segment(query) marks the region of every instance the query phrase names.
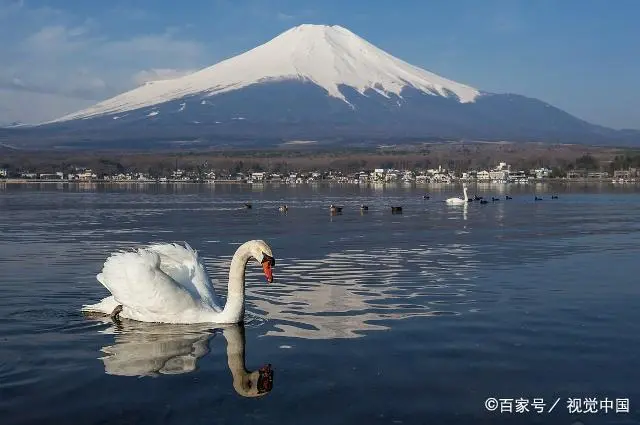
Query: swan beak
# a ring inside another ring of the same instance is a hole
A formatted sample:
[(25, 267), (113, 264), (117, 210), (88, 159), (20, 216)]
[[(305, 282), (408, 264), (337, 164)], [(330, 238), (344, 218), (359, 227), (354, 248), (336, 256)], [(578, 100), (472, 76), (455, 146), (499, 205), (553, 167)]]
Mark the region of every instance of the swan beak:
[(273, 273), (270, 260), (266, 259), (266, 260), (262, 262), (262, 267), (268, 283), (272, 283), (273, 281)]
[(259, 369), (259, 376), (258, 380), (257, 385), (258, 394), (262, 394), (267, 393), (271, 391), (273, 387), (273, 371), (270, 364), (264, 366)]

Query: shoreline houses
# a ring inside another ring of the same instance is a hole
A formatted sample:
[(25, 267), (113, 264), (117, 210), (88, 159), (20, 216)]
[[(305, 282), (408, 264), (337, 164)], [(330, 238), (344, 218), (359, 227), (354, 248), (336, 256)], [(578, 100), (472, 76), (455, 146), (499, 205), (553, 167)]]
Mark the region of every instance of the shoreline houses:
[[(200, 182), (231, 181), (258, 184), (266, 182), (305, 183), (320, 181), (335, 181), (345, 183), (371, 183), (409, 182), (426, 183), (453, 183), (458, 181), (501, 184), (514, 183), (522, 184), (551, 178), (552, 170), (545, 167), (527, 170), (515, 170), (507, 163), (501, 162), (491, 169), (472, 170), (456, 173), (441, 166), (437, 168), (408, 170), (389, 168), (379, 168), (351, 173), (344, 173), (333, 171), (306, 171), (302, 170), (285, 174), (261, 171), (226, 174), (212, 169), (188, 171), (177, 168), (166, 175), (152, 176), (147, 173), (122, 171), (112, 175), (97, 174), (90, 168), (77, 167), (71, 172), (38, 173), (37, 171), (28, 171), (17, 173), (11, 173), (6, 169), (0, 169), (0, 179), (11, 179), (51, 181), (157, 182)], [(627, 170), (616, 170), (613, 175), (613, 182), (631, 182), (640, 181), (640, 169), (631, 168)], [(609, 179), (609, 173), (580, 170), (572, 170), (567, 173), (567, 179)]]

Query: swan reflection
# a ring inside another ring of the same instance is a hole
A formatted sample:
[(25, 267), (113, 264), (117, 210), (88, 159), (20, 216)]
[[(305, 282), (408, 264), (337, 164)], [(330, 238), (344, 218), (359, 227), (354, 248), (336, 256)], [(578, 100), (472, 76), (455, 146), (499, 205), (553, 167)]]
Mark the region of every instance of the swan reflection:
[[(364, 336), (365, 332), (389, 329), (389, 321), (415, 317), (429, 317), (445, 315), (458, 315), (475, 311), (472, 297), (473, 279), (481, 264), (478, 251), (470, 245), (455, 244), (439, 246), (424, 245), (416, 248), (393, 248), (337, 251), (319, 258), (292, 258), (280, 260), (278, 280), (269, 286), (257, 285), (247, 287), (248, 312), (266, 313), (273, 327), (264, 335), (314, 339), (355, 338)], [(205, 260), (216, 279), (224, 279), (224, 272), (228, 267), (228, 260)]]
[[(104, 362), (105, 374), (123, 376), (154, 376), (189, 373), (195, 371), (199, 360), (210, 353), (209, 343), (221, 332), (226, 342), (226, 350), (228, 366), (233, 379), (233, 387), (238, 394), (245, 397), (258, 397), (269, 393), (273, 386), (273, 373), (270, 363), (254, 371), (247, 371), (245, 364), (245, 324), (226, 325), (214, 331), (205, 325), (176, 325), (147, 323), (127, 320), (117, 322), (101, 333), (114, 334), (114, 344), (100, 349), (105, 355), (99, 358)], [(112, 323), (108, 317), (98, 318), (105, 323)]]

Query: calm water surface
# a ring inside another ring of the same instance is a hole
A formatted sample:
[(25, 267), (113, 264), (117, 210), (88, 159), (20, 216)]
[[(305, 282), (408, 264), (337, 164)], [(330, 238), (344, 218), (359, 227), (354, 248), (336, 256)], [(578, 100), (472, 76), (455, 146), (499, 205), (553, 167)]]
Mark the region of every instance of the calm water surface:
[[(451, 207), (440, 201), (459, 194), (454, 186), (435, 188), (405, 186), (367, 187), (348, 186), (128, 185), (0, 185), (0, 411), (2, 424), (351, 424), (640, 423), (640, 190), (636, 187), (592, 186), (536, 187), (544, 201), (533, 201), (533, 187), (479, 187), (481, 196), (501, 196), (500, 202)], [(220, 294), (226, 295), (226, 277), (231, 258), (239, 243), (258, 238), (269, 241), (276, 256), (275, 283), (267, 285), (258, 266), (249, 265), (246, 324), (226, 327), (154, 325), (123, 321), (119, 326), (102, 317), (83, 317), (78, 308), (108, 295), (95, 278), (109, 252), (154, 241), (186, 241), (200, 252)], [(543, 398), (546, 412), (504, 413), (487, 411), (486, 398)], [(568, 414), (567, 398), (614, 399), (614, 412)], [(245, 386), (248, 374), (268, 363), (274, 371), (273, 390), (258, 397)], [(615, 398), (629, 399), (629, 413), (615, 413)], [(344, 214), (330, 217), (328, 204), (344, 205)], [(391, 205), (403, 205), (402, 215), (391, 215)], [(277, 210), (282, 202), (291, 207), (286, 215)], [(360, 214), (359, 204), (369, 204), (369, 213)], [(245, 201), (253, 202), (253, 209), (242, 209)]]

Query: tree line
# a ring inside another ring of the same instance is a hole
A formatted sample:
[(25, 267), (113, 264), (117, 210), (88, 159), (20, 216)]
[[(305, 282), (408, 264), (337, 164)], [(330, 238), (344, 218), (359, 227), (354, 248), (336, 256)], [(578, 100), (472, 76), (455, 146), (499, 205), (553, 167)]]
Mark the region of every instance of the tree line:
[(98, 175), (115, 175), (121, 173), (144, 173), (152, 177), (169, 176), (177, 169), (194, 174), (200, 174), (210, 171), (230, 175), (238, 173), (263, 172), (283, 174), (304, 171), (331, 171), (348, 173), (379, 168), (390, 168), (408, 170), (422, 170), (441, 166), (458, 174), (470, 170), (492, 169), (501, 160), (511, 165), (512, 170), (527, 170), (544, 167), (552, 169), (553, 177), (561, 177), (571, 170), (606, 171), (622, 170), (640, 166), (640, 153), (628, 152), (603, 159), (588, 153), (573, 158), (554, 156), (552, 150), (548, 155), (519, 153), (476, 152), (445, 152), (424, 150), (416, 152), (375, 152), (371, 153), (343, 152), (341, 157), (334, 152), (279, 155), (242, 153), (213, 155), (204, 153), (168, 154), (135, 154), (112, 156), (79, 155), (75, 157), (17, 156), (0, 160), (0, 167), (8, 170), (9, 174), (14, 175), (24, 172), (52, 173), (57, 172), (70, 173), (79, 168), (90, 168)]

